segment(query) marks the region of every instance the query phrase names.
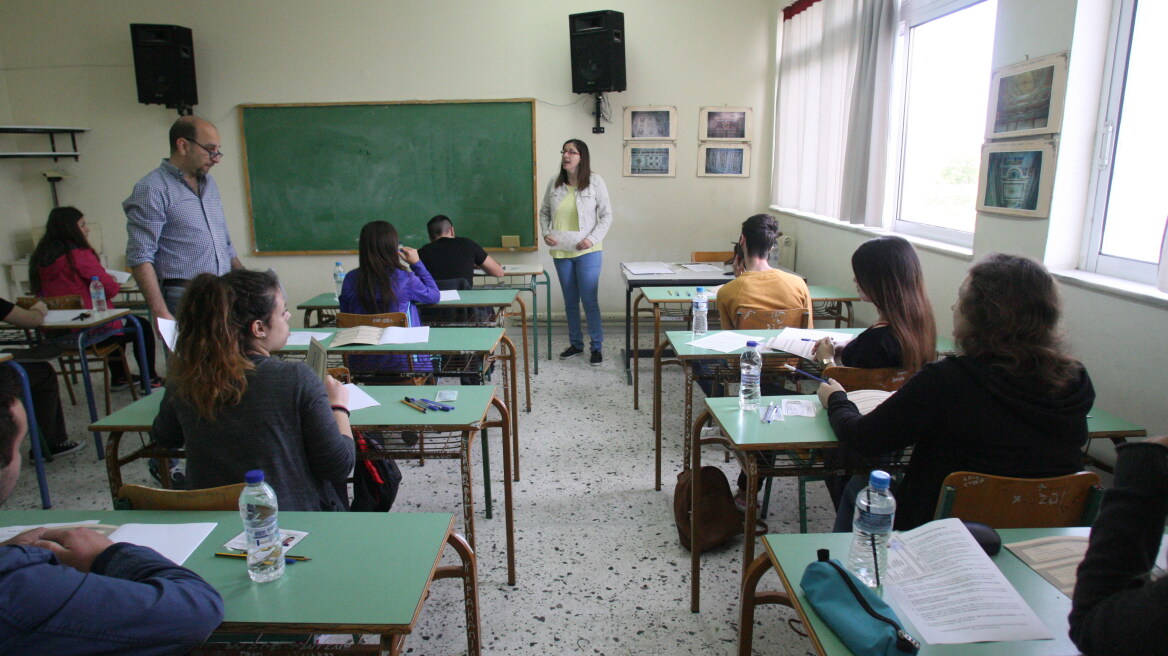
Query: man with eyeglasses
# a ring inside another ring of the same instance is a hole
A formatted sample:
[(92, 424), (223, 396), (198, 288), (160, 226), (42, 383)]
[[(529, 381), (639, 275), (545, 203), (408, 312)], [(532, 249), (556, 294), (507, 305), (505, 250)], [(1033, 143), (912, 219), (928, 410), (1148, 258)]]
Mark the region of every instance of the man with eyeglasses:
[(200, 273), (223, 274), (234, 268), (242, 268), (229, 234), (218, 188), (208, 171), (223, 158), (219, 133), (213, 124), (199, 117), (183, 116), (174, 123), (169, 132), (170, 154), (159, 166), (137, 182), (130, 196), (122, 203), (127, 219), (127, 263), (131, 268), (153, 316), (174, 319), (188, 282)]

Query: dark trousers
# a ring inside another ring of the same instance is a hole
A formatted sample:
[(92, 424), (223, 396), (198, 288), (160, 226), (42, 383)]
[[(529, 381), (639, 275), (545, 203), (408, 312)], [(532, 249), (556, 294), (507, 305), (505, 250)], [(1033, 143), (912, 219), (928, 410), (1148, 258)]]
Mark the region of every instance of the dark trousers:
[(38, 426), (46, 441), (52, 445), (59, 445), (69, 440), (60, 397), (57, 375), (51, 364), (43, 362), (20, 362), (27, 373)]

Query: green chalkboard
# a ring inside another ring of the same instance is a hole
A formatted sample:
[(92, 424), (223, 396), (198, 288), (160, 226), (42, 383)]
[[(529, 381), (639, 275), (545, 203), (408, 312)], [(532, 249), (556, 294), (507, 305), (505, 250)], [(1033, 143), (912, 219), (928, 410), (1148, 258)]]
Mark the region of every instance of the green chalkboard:
[(503, 235), (519, 236), (520, 250), (534, 250), (537, 231), (534, 136), (534, 100), (292, 105), (242, 105), (240, 109), (253, 248), (255, 254), (356, 253), (360, 228), (372, 219), (393, 222), (403, 244), (418, 247), (428, 242), (425, 223), (437, 213), (451, 217), (460, 236), (472, 238), (485, 248), (500, 249)]

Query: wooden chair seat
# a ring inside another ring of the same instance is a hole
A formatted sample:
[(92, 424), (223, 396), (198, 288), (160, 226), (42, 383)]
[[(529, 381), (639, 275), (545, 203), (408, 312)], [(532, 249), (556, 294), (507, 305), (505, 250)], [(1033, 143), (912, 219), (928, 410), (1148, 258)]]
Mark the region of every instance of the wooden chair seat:
[(1038, 528), (1090, 526), (1098, 512), (1103, 492), (1098, 474), (1085, 471), (1058, 477), (1027, 479), (960, 471), (949, 474), (944, 481), (938, 498), (935, 519), (954, 517), (986, 524), (996, 529), (1011, 528)]

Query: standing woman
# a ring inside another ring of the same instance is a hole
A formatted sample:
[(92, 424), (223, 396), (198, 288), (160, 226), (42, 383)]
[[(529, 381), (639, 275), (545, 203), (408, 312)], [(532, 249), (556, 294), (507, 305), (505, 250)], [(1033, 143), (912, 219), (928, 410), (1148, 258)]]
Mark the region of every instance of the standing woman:
[[(30, 258), (29, 271), (31, 287), (34, 294), (41, 297), (79, 295), (85, 308), (93, 308), (89, 290), (92, 279), (95, 275), (104, 288), (107, 302), (120, 292), (120, 286), (106, 270), (88, 240), (89, 230), (84, 214), (74, 207), (57, 207), (50, 211), (44, 234)], [(152, 329), (144, 328), (142, 332), (147, 362), (138, 362), (139, 369), (147, 371), (154, 387), (162, 386), (155, 369), (155, 341)], [(126, 387), (131, 381), (129, 372), (125, 371), (120, 359), (110, 359), (111, 388)], [(137, 360), (138, 354), (132, 345), (135, 338), (128, 334), (118, 334), (104, 340), (99, 344), (117, 343), (128, 346)], [(119, 321), (112, 325), (117, 328), (123, 324)]]
[[(359, 267), (346, 273), (339, 299), (340, 312), (361, 314), (406, 313), (409, 326), (423, 326), (416, 304), (432, 304), (440, 301), (440, 293), (431, 275), (420, 259), (416, 249), (400, 245), (395, 227), (387, 221), (372, 221), (363, 226), (359, 239)], [(432, 372), (432, 366), (427, 356), (388, 355), (384, 356), (350, 356), (349, 362), (354, 373), (382, 371), (391, 372)]]
[(349, 505), (338, 494), (355, 463), (355, 448), (348, 416), (348, 389), (329, 376), (322, 382), (306, 364), (269, 357), (285, 345), (290, 332), (285, 298), (273, 274), (237, 268), (221, 277), (202, 273), (193, 280), (182, 300), (176, 349), (169, 363), (167, 390), (152, 428), (155, 439), (162, 446), (187, 449), (187, 486), (196, 489), (241, 483), (247, 470), (263, 469), (266, 481), (276, 490), (281, 511), (344, 511)]
[[(569, 329), (570, 346), (559, 355), (562, 360), (584, 353), (579, 307), (582, 302), (588, 325), (591, 351), (590, 364), (598, 367), (602, 362), (603, 333), (598, 298), (598, 285), (602, 262), (602, 240), (611, 226), (612, 211), (606, 186), (601, 176), (591, 172), (589, 150), (585, 143), (575, 138), (563, 143), (561, 172), (548, 183), (540, 210), (540, 223), (545, 243), (550, 247), (561, 286)], [(581, 237), (574, 243), (560, 243), (550, 231), (580, 233)]]

